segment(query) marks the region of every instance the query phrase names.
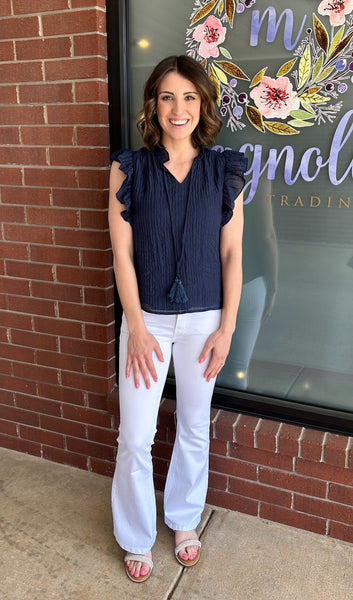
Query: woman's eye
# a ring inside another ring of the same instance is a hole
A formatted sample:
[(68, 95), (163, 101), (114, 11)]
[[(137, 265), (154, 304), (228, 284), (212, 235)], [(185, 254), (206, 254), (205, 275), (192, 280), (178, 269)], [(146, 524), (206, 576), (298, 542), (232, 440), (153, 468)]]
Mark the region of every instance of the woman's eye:
[(186, 96), (186, 100), (188, 101), (192, 101), (196, 99), (194, 96), (190, 95), (188, 96)]
[(167, 95), (163, 96), (161, 98), (162, 101), (168, 101), (172, 99), (172, 97)]

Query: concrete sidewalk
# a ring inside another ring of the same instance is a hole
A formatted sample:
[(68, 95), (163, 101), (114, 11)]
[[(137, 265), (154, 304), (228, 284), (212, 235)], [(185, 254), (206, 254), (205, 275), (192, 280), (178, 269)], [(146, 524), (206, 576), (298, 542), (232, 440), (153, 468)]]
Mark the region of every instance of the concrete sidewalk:
[(110, 506), (111, 479), (0, 448), (0, 477), (1, 553), (0, 580), (1, 599), (13, 600), (204, 600), (348, 600), (353, 598), (353, 546), (234, 512), (207, 506), (199, 531), (203, 543), (202, 556), (199, 564), (190, 570), (183, 569), (175, 560), (173, 554), (173, 536), (163, 523), (161, 495), (158, 495), (159, 520), (157, 541), (153, 550), (155, 568), (150, 579), (144, 584), (133, 584), (125, 575), (122, 559), (124, 554), (113, 539)]

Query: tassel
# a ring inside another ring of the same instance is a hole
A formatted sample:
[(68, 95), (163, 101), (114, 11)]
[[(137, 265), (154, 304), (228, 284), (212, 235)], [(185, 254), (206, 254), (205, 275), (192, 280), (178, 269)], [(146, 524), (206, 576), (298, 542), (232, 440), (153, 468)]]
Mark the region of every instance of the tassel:
[(169, 292), (168, 296), (171, 302), (177, 303), (179, 304), (184, 303), (188, 301), (188, 297), (187, 296), (182, 282), (178, 276), (176, 276), (175, 280)]

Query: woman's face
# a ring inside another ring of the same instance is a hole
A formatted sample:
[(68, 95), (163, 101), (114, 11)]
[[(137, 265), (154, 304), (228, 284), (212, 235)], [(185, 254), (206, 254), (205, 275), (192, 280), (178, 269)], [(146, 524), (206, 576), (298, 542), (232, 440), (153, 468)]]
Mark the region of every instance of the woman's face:
[(192, 133), (197, 126), (200, 119), (201, 97), (197, 89), (193, 83), (173, 70), (164, 77), (158, 89), (157, 102), (157, 114), (159, 123), (163, 131), (161, 143), (167, 144), (168, 139), (175, 141), (190, 138)]

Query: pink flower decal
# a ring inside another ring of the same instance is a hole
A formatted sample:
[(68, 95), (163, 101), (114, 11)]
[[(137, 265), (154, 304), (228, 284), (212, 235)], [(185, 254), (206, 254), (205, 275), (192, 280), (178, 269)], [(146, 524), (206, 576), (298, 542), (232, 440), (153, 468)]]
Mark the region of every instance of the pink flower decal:
[(344, 24), (345, 20), (345, 15), (351, 13), (353, 9), (353, 0), (323, 0), (320, 4), (318, 8), (318, 13), (325, 16), (329, 16), (331, 25), (334, 26), (339, 26)]
[(285, 119), (289, 116), (290, 111), (298, 109), (300, 105), (300, 100), (294, 94), (292, 85), (287, 77), (281, 77), (277, 79), (273, 79), (265, 75), (261, 80), (260, 84), (250, 92), (250, 96), (254, 101), (261, 114), (265, 117)]
[(198, 51), (200, 56), (204, 58), (209, 58), (210, 56), (217, 57), (219, 56), (219, 51), (217, 46), (224, 41), (226, 33), (226, 28), (222, 26), (221, 21), (214, 16), (210, 16), (204, 23), (197, 26), (194, 31), (193, 36), (195, 40), (200, 42), (199, 50)]

